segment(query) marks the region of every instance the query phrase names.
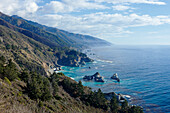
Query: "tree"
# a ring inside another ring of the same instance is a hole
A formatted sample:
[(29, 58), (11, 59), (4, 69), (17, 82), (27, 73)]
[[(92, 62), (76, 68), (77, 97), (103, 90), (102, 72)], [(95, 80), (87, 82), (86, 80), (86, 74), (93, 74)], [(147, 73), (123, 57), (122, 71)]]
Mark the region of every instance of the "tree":
[(143, 111), (141, 107), (139, 106), (132, 106), (128, 111), (128, 113), (143, 113)]
[(110, 102), (110, 106), (111, 110), (113, 113), (117, 113), (118, 112), (118, 108), (119, 106), (118, 101), (115, 94), (114, 95)]
[(34, 73), (33, 74), (32, 72), (30, 81), (27, 82), (27, 91), (30, 98), (35, 99), (39, 99), (44, 101), (49, 100), (51, 99), (52, 95), (51, 96), (51, 92), (50, 88), (51, 89), (49, 80), (46, 78), (38, 74)]
[(52, 89), (50, 87), (50, 83), (48, 79), (47, 78), (43, 78), (43, 86), (42, 93), (41, 100), (45, 101), (46, 100), (50, 100), (52, 97), (50, 89)]
[(27, 71), (23, 70), (25, 71), (21, 72), (20, 76), (18, 77), (22, 78), (20, 79), (27, 83), (30, 79), (30, 75)]
[(16, 65), (11, 61), (13, 60), (9, 60), (9, 64), (5, 67), (4, 68), (3, 73), (4, 77), (6, 77), (11, 81), (17, 78), (18, 77), (18, 73), (16, 67)]
[(124, 113), (128, 112), (128, 101), (126, 99), (121, 105), (121, 111)]

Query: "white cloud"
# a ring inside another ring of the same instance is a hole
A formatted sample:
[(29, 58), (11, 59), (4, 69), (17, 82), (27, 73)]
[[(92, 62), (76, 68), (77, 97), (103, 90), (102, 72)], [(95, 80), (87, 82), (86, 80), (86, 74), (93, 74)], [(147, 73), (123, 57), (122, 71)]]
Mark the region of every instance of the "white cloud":
[(0, 0), (0, 11), (2, 12), (10, 15), (17, 14), (21, 16), (25, 16), (27, 14), (34, 13), (38, 10), (39, 6), (37, 5), (36, 0)]
[(124, 3), (127, 4), (131, 3), (142, 4), (147, 4), (160, 5), (164, 5), (167, 3), (163, 2), (162, 2), (158, 0), (95, 0), (93, 1), (100, 2), (105, 2), (115, 4), (120, 4)]
[(46, 23), (46, 25), (56, 27), (72, 32), (77, 33), (81, 33), (99, 37), (107, 37), (120, 36), (126, 34), (130, 34), (134, 32), (127, 30), (130, 27), (149, 26), (155, 26), (169, 23), (170, 25), (170, 17), (166, 16), (157, 16), (141, 15), (134, 14), (126, 15), (118, 14), (98, 13), (92, 13), (94, 14), (89, 14), (81, 16), (61, 15), (46, 15), (38, 18), (39, 22), (42, 23)]
[(123, 5), (116, 5), (112, 7), (114, 8), (113, 9), (120, 11), (128, 10), (129, 9), (133, 9), (131, 7)]
[(109, 8), (105, 6), (97, 3), (91, 2), (89, 2), (85, 0), (64, 0), (62, 1), (51, 1), (51, 2), (46, 4), (46, 5), (41, 7), (41, 11), (45, 13), (66, 13), (71, 12), (75, 11), (73, 12), (78, 12), (83, 9), (104, 9)]
[[(133, 3), (142, 4), (166, 5), (166, 3), (159, 0), (70, 0), (50, 1), (49, 3), (45, 3), (41, 6), (38, 5), (38, 4), (40, 0), (0, 0), (0, 11), (7, 14), (11, 15), (16, 14), (23, 17), (39, 22), (42, 24), (45, 24), (49, 26), (56, 27), (60, 28), (61, 29), (67, 30), (71, 32), (87, 34), (99, 37), (111, 37), (115, 36), (119, 37), (125, 34), (130, 34), (134, 32), (128, 30), (129, 27), (148, 26), (155, 26), (165, 24), (170, 24), (170, 17), (162, 15), (158, 16), (142, 15), (134, 14), (136, 13), (130, 14), (126, 13), (122, 14), (116, 13), (115, 14), (107, 13), (107, 10), (112, 11), (112, 9), (122, 11), (129, 10), (129, 13), (131, 13), (130, 11), (134, 9), (129, 5)], [(71, 12), (81, 12), (74, 14), (77, 16), (73, 16)], [(98, 13), (95, 13), (89, 14), (89, 11), (97, 12)], [(106, 4), (110, 2), (110, 5)], [(104, 11), (102, 12), (98, 12), (99, 11)]]

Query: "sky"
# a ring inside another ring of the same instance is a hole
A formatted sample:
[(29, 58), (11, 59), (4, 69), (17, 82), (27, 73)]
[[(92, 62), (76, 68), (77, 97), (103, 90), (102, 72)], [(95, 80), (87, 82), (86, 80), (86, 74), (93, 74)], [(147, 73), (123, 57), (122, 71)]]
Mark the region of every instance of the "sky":
[(17, 15), (29, 20), (31, 20), (39, 23), (45, 25), (58, 28), (64, 30), (75, 33), (85, 34), (104, 39), (115, 44), (126, 45), (170, 45), (170, 0), (0, 0), (0, 12), (10, 15)]

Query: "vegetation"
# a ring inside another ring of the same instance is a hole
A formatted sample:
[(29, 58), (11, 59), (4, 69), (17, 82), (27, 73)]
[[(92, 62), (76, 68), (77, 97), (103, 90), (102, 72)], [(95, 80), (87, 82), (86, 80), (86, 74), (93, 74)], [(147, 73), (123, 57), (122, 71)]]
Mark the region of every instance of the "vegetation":
[[(17, 92), (17, 96), (19, 97), (27, 96), (33, 101), (36, 103), (39, 109), (35, 112), (39, 112), (43, 106), (47, 111), (52, 111), (57, 112), (57, 107), (53, 107), (57, 105), (59, 107), (61, 103), (60, 102), (64, 99), (68, 98), (68, 96), (64, 96), (64, 98), (62, 98), (63, 94), (61, 95), (64, 91), (66, 91), (65, 95), (66, 94), (71, 96), (69, 100), (66, 101), (70, 103), (70, 99), (72, 99), (76, 101), (77, 102), (81, 102), (82, 107), (83, 106), (87, 106), (85, 108), (88, 108), (88, 106), (92, 107), (96, 109), (100, 109), (101, 112), (126, 113), (142, 113), (142, 109), (140, 107), (136, 106), (128, 106), (127, 100), (120, 106), (115, 95), (111, 101), (106, 100), (104, 96), (104, 95), (100, 89), (97, 91), (91, 91), (91, 89), (82, 85), (81, 81), (77, 82), (67, 77), (62, 73), (57, 73), (59, 74), (53, 73), (50, 77), (46, 77), (34, 72), (30, 72), (25, 70), (21, 71), (17, 70), (16, 66), (13, 62), (12, 60), (7, 61), (2, 55), (0, 58), (1, 79), (4, 79), (5, 83), (7, 83), (9, 86), (14, 87), (14, 86), (10, 84), (14, 84), (16, 80), (22, 81), (26, 84), (25, 86), (19, 85), (20, 87), (21, 88), (15, 87), (20, 92)], [(20, 103), (21, 103), (26, 101), (25, 97), (20, 100), (16, 101)], [(16, 93), (12, 92), (11, 93), (12, 95), (16, 95)], [(76, 104), (71, 102), (72, 105)], [(60, 89), (63, 88), (63, 91)], [(72, 109), (74, 108), (69, 108)], [(87, 109), (85, 110), (88, 111)]]

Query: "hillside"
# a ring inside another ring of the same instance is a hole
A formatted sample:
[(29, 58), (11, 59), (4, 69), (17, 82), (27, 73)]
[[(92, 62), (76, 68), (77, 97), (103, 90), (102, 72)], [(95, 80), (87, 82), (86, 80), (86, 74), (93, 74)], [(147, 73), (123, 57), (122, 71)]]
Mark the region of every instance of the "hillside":
[(66, 40), (70, 40), (70, 39), (75, 41), (76, 43), (81, 45), (87, 47), (107, 46), (111, 45), (112, 44), (104, 40), (94, 37), (88, 35), (84, 35), (72, 33), (62, 30), (56, 28), (50, 27), (43, 25), (40, 24), (35, 22), (24, 19), (16, 15), (14, 15), (11, 17), (17, 18), (21, 20), (24, 20), (30, 24), (35, 26), (39, 28), (52, 33), (59, 37), (61, 37), (61, 38)]
[(42, 76), (34, 72), (23, 71), (19, 71), (14, 63), (10, 60), (6, 60), (6, 58), (0, 55), (0, 108), (1, 112), (6, 113), (143, 113), (141, 108), (137, 106), (128, 106), (127, 101), (119, 103), (114, 95), (110, 101), (105, 99), (104, 94), (99, 90), (94, 92), (89, 88), (82, 85), (81, 81), (77, 82), (73, 80), (61, 73), (55, 74), (55, 73), (48, 77)]
[[(12, 25), (13, 25), (20, 28), (25, 29), (24, 32), (25, 30), (30, 32), (26, 32), (27, 33), (23, 32), (26, 34), (24, 35), (28, 35), (30, 36), (29, 37), (36, 39), (38, 41), (42, 42), (42, 43), (47, 45), (46, 42), (52, 43), (52, 45), (48, 44), (48, 46), (54, 47), (57, 46), (72, 47), (80, 47), (79, 45), (75, 43), (76, 42), (70, 39), (66, 40), (63, 38), (61, 38), (55, 35), (44, 30), (32, 25), (28, 23), (24, 20), (19, 19), (11, 17), (11, 16), (6, 15), (2, 13), (0, 13), (0, 18), (4, 20)], [(38, 36), (42, 38), (40, 39), (38, 39), (34, 38), (34, 36), (35, 35), (31, 36), (29, 34), (30, 34), (31, 31), (31, 34), (34, 34), (38, 35)]]
[[(19, 69), (23, 69), (26, 68), (31, 71), (37, 71), (44, 75), (49, 74), (48, 71), (49, 67), (54, 67), (60, 65), (74, 66), (78, 66), (87, 61), (91, 61), (86, 55), (75, 51), (65, 47), (57, 46), (56, 46), (52, 48), (49, 46), (42, 43), (41, 41), (39, 42), (29, 37), (22, 32), (27, 30), (22, 29), (12, 25), (5, 21), (1, 19), (0, 20), (0, 37), (1, 41), (0, 48), (0, 55), (4, 55), (7, 59), (13, 59), (13, 60), (17, 65)], [(36, 35), (32, 34), (35, 38), (37, 38)], [(28, 33), (30, 35), (31, 33), (32, 32)]]

